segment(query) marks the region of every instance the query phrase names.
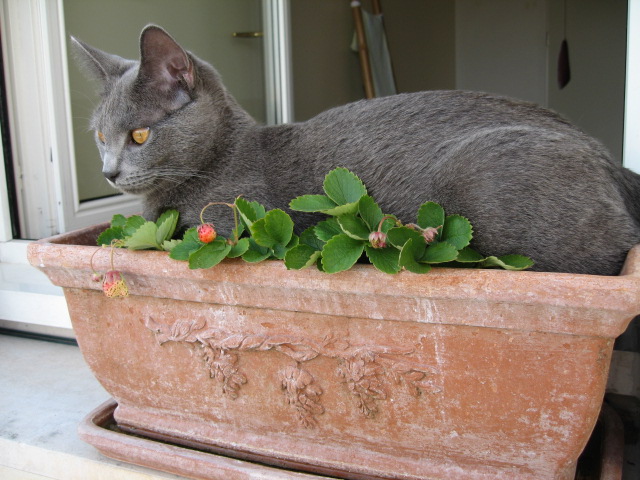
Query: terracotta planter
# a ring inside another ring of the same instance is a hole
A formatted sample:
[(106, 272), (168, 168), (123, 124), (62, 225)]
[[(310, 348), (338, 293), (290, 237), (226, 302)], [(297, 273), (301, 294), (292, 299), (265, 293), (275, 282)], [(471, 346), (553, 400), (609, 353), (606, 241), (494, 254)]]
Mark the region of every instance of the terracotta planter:
[[(576, 462), (599, 416), (614, 340), (640, 310), (640, 245), (631, 250), (622, 276), (612, 277), (489, 270), (437, 269), (422, 277), (406, 272), (391, 277), (362, 264), (345, 273), (330, 275), (313, 270), (287, 271), (281, 262), (248, 263), (228, 260), (210, 270), (190, 271), (185, 263), (174, 261), (161, 252), (116, 251), (115, 264), (127, 279), (131, 294), (127, 299), (107, 299), (91, 279), (90, 260), (98, 227), (31, 244), (29, 251), (30, 262), (44, 271), (54, 284), (63, 286), (80, 347), (95, 375), (116, 400), (115, 420), (121, 429), (156, 439), (277, 466), (350, 478), (491, 478), (572, 479)], [(93, 266), (102, 271), (108, 270), (108, 250), (97, 253)], [(218, 478), (215, 469), (190, 475), (200, 478)]]

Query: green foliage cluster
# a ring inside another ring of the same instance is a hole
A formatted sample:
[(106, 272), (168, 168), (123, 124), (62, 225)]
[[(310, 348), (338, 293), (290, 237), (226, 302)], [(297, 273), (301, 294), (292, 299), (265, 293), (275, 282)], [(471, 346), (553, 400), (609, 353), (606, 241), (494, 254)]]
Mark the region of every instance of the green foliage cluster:
[[(386, 273), (396, 273), (403, 269), (416, 273), (427, 273), (433, 265), (468, 267), (499, 267), (511, 270), (523, 270), (534, 264), (529, 258), (521, 255), (483, 256), (469, 246), (473, 233), (471, 222), (459, 215), (446, 215), (442, 207), (434, 202), (427, 202), (419, 208), (415, 224), (403, 225), (395, 216), (383, 213), (362, 182), (356, 175), (344, 168), (336, 168), (327, 174), (323, 183), (324, 195), (305, 195), (292, 200), (289, 207), (294, 211), (324, 213), (327, 218), (306, 230), (299, 236), (294, 233), (294, 223), (287, 213), (279, 209), (267, 211), (263, 206), (240, 197), (231, 206), (235, 211), (236, 225), (229, 239), (219, 236), (210, 243), (200, 242), (196, 228), (188, 229), (181, 240), (172, 240), (178, 220), (178, 213), (174, 210), (166, 211), (155, 223), (138, 216), (126, 218), (121, 215), (114, 216), (110, 227), (98, 239), (99, 245), (112, 245), (135, 249), (155, 249), (168, 251), (171, 258), (188, 262), (191, 269), (213, 267), (225, 258), (241, 258), (248, 262), (258, 262), (269, 259), (283, 260), (288, 269), (300, 269), (315, 265), (324, 272), (335, 273), (350, 269), (357, 262), (365, 257), (379, 270)], [(376, 236), (384, 241), (373, 241)]]

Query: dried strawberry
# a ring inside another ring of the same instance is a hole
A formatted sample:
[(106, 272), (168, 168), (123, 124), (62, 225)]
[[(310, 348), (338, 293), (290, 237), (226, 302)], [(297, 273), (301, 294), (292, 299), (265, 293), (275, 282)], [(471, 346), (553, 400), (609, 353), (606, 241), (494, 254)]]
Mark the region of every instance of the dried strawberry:
[(375, 231), (370, 233), (369, 237), (369, 241), (372, 247), (376, 249), (385, 248), (387, 244), (386, 243), (387, 237), (386, 233), (379, 231)]
[(427, 243), (431, 243), (437, 238), (438, 234), (438, 228), (430, 227), (428, 227), (422, 231), (422, 235)]
[(110, 270), (105, 274), (102, 286), (104, 292), (106, 296), (110, 298), (117, 297), (128, 297), (128, 288), (125, 282), (124, 278), (120, 272), (116, 270)]

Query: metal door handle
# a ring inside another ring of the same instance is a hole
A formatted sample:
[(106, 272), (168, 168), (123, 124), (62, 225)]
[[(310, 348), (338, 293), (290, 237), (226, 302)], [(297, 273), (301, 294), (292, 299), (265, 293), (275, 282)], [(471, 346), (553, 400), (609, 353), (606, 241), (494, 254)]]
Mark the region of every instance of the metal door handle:
[(232, 36), (238, 38), (256, 38), (263, 37), (263, 32), (255, 31), (253, 32), (233, 32)]

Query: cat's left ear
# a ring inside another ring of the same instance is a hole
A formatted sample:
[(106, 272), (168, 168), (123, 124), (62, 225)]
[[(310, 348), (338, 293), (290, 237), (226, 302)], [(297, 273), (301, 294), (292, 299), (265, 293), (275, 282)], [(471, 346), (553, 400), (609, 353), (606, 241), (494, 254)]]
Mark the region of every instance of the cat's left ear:
[(141, 56), (139, 78), (143, 82), (151, 84), (154, 89), (158, 89), (167, 93), (172, 93), (178, 88), (186, 88), (190, 91), (194, 86), (194, 66), (188, 55), (168, 33), (158, 26), (150, 25), (145, 28), (141, 34), (140, 43)]

